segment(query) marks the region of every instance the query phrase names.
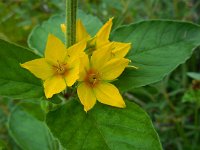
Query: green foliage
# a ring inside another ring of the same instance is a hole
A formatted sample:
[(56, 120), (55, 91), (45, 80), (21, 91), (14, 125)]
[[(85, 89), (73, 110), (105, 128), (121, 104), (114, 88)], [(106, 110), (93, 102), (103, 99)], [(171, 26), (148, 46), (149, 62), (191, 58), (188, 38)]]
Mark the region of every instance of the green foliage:
[(71, 150), (78, 149), (85, 149), (89, 150), (98, 149), (120, 150), (137, 149), (159, 150), (162, 149), (157, 135), (147, 114), (139, 107), (135, 104), (130, 102), (126, 102), (128, 106), (124, 109), (115, 108), (103, 105), (99, 103), (92, 110), (87, 113), (84, 112), (80, 104), (75, 100), (69, 101), (63, 106), (55, 111), (49, 113), (46, 119), (48, 125), (53, 133), (61, 142), (64, 147)]
[[(63, 146), (69, 149), (80, 149), (81, 145), (87, 149), (98, 148), (96, 147), (107, 149), (139, 149), (137, 148), (146, 149), (161, 149), (158, 137), (147, 114), (143, 110), (133, 103), (127, 102), (127, 109), (120, 109), (114, 108), (100, 104), (97, 105), (96, 108), (86, 114), (80, 104), (76, 100), (71, 100), (63, 106), (55, 111), (49, 113), (46, 118), (44, 112), (40, 108), (40, 106), (36, 103), (21, 103), (12, 110), (9, 119), (8, 125), (9, 131), (11, 135), (15, 141), (22, 149), (31, 150), (36, 150), (40, 148), (49, 150), (57, 150), (64, 149), (60, 144), (61, 141)], [(60, 141), (54, 138), (45, 124), (44, 121), (45, 117), (47, 120), (47, 123), (50, 127), (52, 129), (53, 133)], [(70, 116), (72, 117), (65, 117)]]
[(164, 0), (119, 0), (80, 0), (80, 4), (81, 8), (87, 12), (94, 14), (100, 18), (105, 22), (107, 18), (115, 16), (114, 24), (114, 28), (118, 27), (123, 24), (127, 24), (131, 22), (135, 22), (144, 20), (149, 19), (169, 19), (176, 20), (174, 19), (183, 20), (188, 20), (193, 21), (199, 23), (200, 21), (199, 17), (198, 17), (200, 13), (199, 12), (200, 5), (199, 1), (177, 0), (170, 1)]
[(192, 72), (188, 72), (187, 75), (192, 78), (196, 80), (200, 80), (200, 73)]
[(191, 89), (189, 90), (185, 93), (183, 97), (182, 102), (187, 102), (194, 103), (194, 104), (199, 106), (200, 108), (200, 89), (197, 90)]
[(146, 21), (119, 28), (112, 33), (112, 40), (115, 41), (132, 42), (132, 48), (130, 52), (127, 57), (132, 60), (133, 65), (140, 68), (136, 70), (127, 69), (121, 77), (117, 82), (117, 83), (123, 90), (127, 90), (132, 88), (144, 86), (151, 83), (159, 81), (173, 70), (180, 64), (184, 63), (192, 54), (194, 50), (200, 43), (200, 27), (196, 25), (189, 23), (169, 21)]
[(45, 116), (44, 112), (40, 109), (40, 105), (32, 103), (21, 103), (13, 109), (9, 118), (8, 127), (11, 135), (15, 141), (22, 149), (27, 150), (41, 150), (39, 149), (46, 150), (64, 150), (57, 139), (54, 138), (48, 128), (44, 122)]
[[(185, 64), (179, 67), (161, 82), (156, 84), (131, 90), (124, 95), (129, 99), (141, 105), (149, 114), (152, 119), (156, 129), (160, 135), (163, 148), (167, 150), (176, 149), (181, 150), (188, 149), (198, 150), (200, 133), (199, 122), (199, 108), (196, 100), (199, 99), (199, 86), (191, 89), (191, 79), (187, 77), (187, 71), (199, 72), (199, 51), (196, 51), (192, 58)], [(126, 24), (148, 19), (171, 19), (188, 20), (194, 22), (199, 23), (199, 14), (200, 3), (197, 1), (176, 0), (172, 1), (154, 0), (124, 0), (120, 1), (116, 0), (79, 0), (79, 6), (86, 11), (96, 15), (105, 22), (110, 17), (115, 17), (114, 22), (114, 29), (122, 24)], [(60, 12), (63, 8), (64, 1), (55, 0), (49, 1), (16, 1), (8, 0), (0, 2), (0, 38), (25, 44), (29, 32), (36, 23), (40, 22), (51, 15)], [(0, 40), (0, 69), (2, 70), (0, 74), (0, 84), (4, 83), (2, 77), (7, 79), (11, 73), (17, 76), (10, 80), (0, 88), (0, 95), (7, 96), (14, 98), (31, 98), (36, 97), (29, 93), (28, 96), (24, 92), (21, 84), (14, 85), (13, 79), (20, 79), (21, 75), (29, 76), (32, 82), (33, 77), (41, 89), (37, 91), (41, 94), (34, 93), (43, 96), (43, 90), (39, 81), (29, 73), (25, 71), (21, 72), (21, 68), (15, 64), (8, 65), (7, 61), (11, 56), (11, 60), (26, 59), (20, 56), (22, 48), (6, 42)], [(12, 135), (17, 143), (22, 146), (18, 148), (15, 143), (8, 134), (6, 130), (6, 120), (11, 108), (15, 106), (17, 102), (9, 99), (2, 100), (0, 96), (0, 148), (19, 150), (25, 145), (29, 145), (31, 134), (38, 134), (21, 128), (22, 122), (12, 126), (15, 134)], [(29, 129), (32, 123), (27, 123), (25, 119), (31, 122), (33, 118), (34, 125), (38, 125), (47, 132), (41, 133), (44, 138), (40, 141), (45, 141), (46, 145), (52, 145), (45, 140), (48, 139), (54, 139), (47, 128), (43, 121), (43, 113), (35, 108), (40, 106), (33, 105), (35, 107), (20, 105), (12, 111), (11, 115), (17, 111), (16, 117), (27, 124), (22, 127)], [(50, 20), (58, 21), (55, 16), (48, 21), (40, 24), (34, 29), (37, 35), (29, 36), (29, 41), (32, 36), (35, 41), (28, 45), (40, 52), (40, 48), (45, 45), (46, 39), (41, 41), (36, 39), (45, 36), (49, 33), (44, 33), (47, 27), (52, 33), (57, 35), (58, 30), (51, 29), (51, 23), (55, 24), (58, 22), (51, 22)], [(129, 55), (133, 64), (140, 64), (144, 65), (142, 61), (135, 57), (135, 48), (146, 46), (142, 43), (140, 45), (133, 40), (133, 50)], [(188, 48), (188, 56), (192, 51), (188, 46), (192, 46), (191, 42), (199, 32), (194, 31), (194, 38), (186, 39)], [(58, 111), (63, 111), (67, 104), (51, 114), (57, 114), (59, 119)], [(148, 79), (149, 84), (156, 81), (143, 76), (141, 80)], [(146, 63), (146, 56), (152, 53), (144, 52), (142, 57)], [(175, 27), (178, 35), (183, 33), (181, 28)], [(199, 76), (188, 74), (191, 78), (199, 80)], [(14, 89), (19, 91), (12, 93), (8, 92), (7, 89)], [(66, 120), (71, 118), (74, 114), (71, 115), (65, 114)], [(127, 70), (126, 74), (132, 74), (135, 70)], [(12, 68), (22, 73), (18, 73), (11, 72)], [(169, 59), (170, 65), (174, 55), (173, 53)], [(57, 15), (62, 21), (64, 20), (63, 15)], [(140, 71), (144, 68), (140, 67), (136, 72), (146, 73)], [(155, 27), (155, 32), (158, 33), (161, 29)], [(62, 40), (63, 35), (59, 29), (59, 35)], [(182, 49), (177, 49), (175, 52), (179, 51), (182, 56)], [(161, 72), (157, 72), (154, 76), (159, 76)], [(153, 73), (148, 66), (148, 73)], [(49, 111), (45, 104), (43, 109)], [(156, 70), (156, 62), (152, 67)], [(84, 22), (86, 26), (90, 19)], [(168, 68), (167, 75), (172, 69)], [(175, 21), (173, 24), (182, 24)], [(22, 139), (25, 141), (19, 141), (15, 139)], [(97, 114), (100, 119), (102, 114)], [(138, 26), (136, 23), (130, 26)], [(183, 28), (186, 28), (192, 25), (187, 25)], [(94, 34), (98, 29), (94, 28)], [(157, 61), (157, 56), (153, 55), (155, 59)], [(19, 113), (27, 117), (19, 116)], [(30, 140), (36, 142), (36, 138)], [(166, 70), (165, 66), (158, 66), (159, 68), (164, 67)], [(138, 79), (142, 77), (133, 76)], [(36, 132), (39, 128), (35, 126)], [(28, 61), (34, 58), (27, 58)], [(142, 51), (146, 49), (136, 49)], [(130, 83), (130, 87), (135, 86)], [(8, 88), (8, 84), (13, 86)], [(104, 106), (107, 111), (108, 106)], [(112, 119), (112, 114), (108, 116)], [(41, 127), (41, 123), (46, 127)], [(148, 23), (141, 22), (143, 25)], [(183, 96), (184, 103), (181, 101)], [(114, 37), (115, 40), (120, 37)], [(97, 108), (102, 107), (99, 104)], [(156, 43), (152, 43), (154, 47)], [(180, 60), (177, 64), (181, 64)], [(78, 103), (76, 107), (80, 107)], [(158, 40), (163, 40), (157, 37)], [(94, 111), (90, 112), (89, 116)], [(12, 124), (10, 119), (9, 124)], [(99, 24), (98, 28), (102, 26)], [(167, 48), (166, 53), (169, 52)], [(130, 36), (136, 36), (134, 34)], [(88, 129), (86, 126), (84, 129)], [(25, 139), (22, 137), (28, 137)], [(151, 38), (145, 40), (153, 39)], [(140, 38), (135, 40), (140, 40)], [(158, 51), (163, 53), (163, 51)], [(186, 58), (181, 61), (186, 60)]]
[[(132, 60), (133, 64), (140, 68), (137, 70), (132, 70), (128, 69), (117, 82), (120, 88), (125, 91), (125, 90), (146, 85), (155, 82), (159, 81), (173, 70), (180, 64), (184, 63), (192, 54), (193, 50), (200, 44), (198, 37), (200, 37), (200, 28), (193, 24), (181, 22), (161, 21), (146, 21), (126, 26), (124, 26), (114, 31), (111, 38), (114, 42), (115, 41), (131, 42), (133, 46), (132, 49), (127, 57)], [(64, 22), (64, 16), (54, 16), (40, 26), (37, 26), (32, 32), (29, 37), (28, 43), (32, 49), (40, 51), (40, 53), (43, 53), (46, 44), (38, 44), (41, 43), (46, 43), (47, 36), (50, 32), (58, 36), (64, 43), (64, 35), (60, 29), (60, 24)], [(85, 26), (92, 35), (94, 35), (101, 25), (97, 18), (89, 16), (83, 13), (78, 13), (83, 15), (79, 17), (83, 20)], [(95, 24), (88, 21), (88, 18), (91, 18)]]
[(6, 144), (2, 141), (0, 139), (0, 150), (6, 150)]
[(186, 102), (193, 103), (196, 107), (200, 107), (200, 81), (199, 83), (200, 78), (200, 74), (195, 72), (188, 72), (187, 74), (190, 78), (195, 79), (192, 82), (192, 84), (190, 88), (184, 93), (182, 100), (182, 102)]
[(32, 98), (30, 99), (37, 98), (41, 98), (43, 95), (43, 89), (41, 85), (41, 81), (34, 76), (29, 72), (21, 67), (20, 64), (30, 60), (38, 58), (39, 57), (32, 52), (26, 49), (10, 43), (0, 40), (0, 66), (1, 70), (0, 79), (0, 95), (3, 96), (8, 96), (12, 98), (25, 99)]
[[(26, 43), (28, 35), (34, 26), (43, 20), (48, 18), (53, 13), (60, 12), (63, 7), (60, 2), (64, 3), (64, 0), (51, 0), (51, 2), (47, 1), (43, 1), (33, 0), (29, 1), (25, 0), (16, 1), (10, 0), (3, 0), (1, 1), (0, 2), (0, 31), (4, 33), (5, 34), (5, 38), (11, 41), (19, 43), (24, 45), (28, 45)], [(1, 38), (1, 33), (0, 36)]]
[[(44, 22), (40, 25), (39, 25), (34, 28), (29, 36), (28, 43), (29, 47), (37, 52), (42, 55), (45, 49), (46, 41), (49, 33), (53, 34), (63, 41), (64, 44), (65, 42), (65, 38), (64, 34), (61, 29), (60, 25), (64, 23), (65, 23), (65, 16), (63, 15), (57, 15), (52, 17), (48, 20), (49, 21)], [(87, 30), (91, 35), (94, 35), (102, 25), (101, 21), (98, 18), (91, 15), (89, 15), (80, 10), (79, 9), (77, 19), (81, 19)]]
[[(47, 122), (54, 135), (57, 137), (65, 148), (74, 149), (81, 149), (82, 146), (88, 149), (100, 148), (107, 149), (137, 149), (141, 148), (162, 149), (157, 135), (147, 115), (136, 105), (128, 102), (126, 109), (122, 109), (108, 108), (99, 104), (91, 111), (86, 114), (77, 102), (74, 101), (66, 103), (62, 108), (48, 114), (47, 118)], [(199, 27), (192, 24), (187, 23), (164, 21), (148, 21), (121, 27), (113, 32), (111, 39), (115, 41), (126, 42), (131, 42), (134, 46), (127, 57), (132, 60), (133, 64), (140, 68), (137, 70), (127, 69), (117, 83), (123, 90), (146, 85), (160, 80), (180, 64), (186, 61), (191, 55), (194, 49), (200, 44), (198, 38), (200, 36)], [(21, 68), (19, 64), (38, 57), (37, 55), (23, 48), (1, 41), (0, 45), (3, 45), (1, 50), (2, 62), (8, 62), (8, 58), (11, 59), (3, 71), (8, 72), (8, 68), (12, 65), (13, 70), (17, 70), (20, 76), (2, 75), (2, 85), (9, 87), (5, 81), (5, 77), (12, 77), (10, 85), (15, 85), (16, 94), (8, 93), (13, 90), (3, 88), (1, 95), (24, 99), (35, 98), (41, 98), (43, 94), (41, 83), (27, 71)], [(34, 29), (29, 38), (29, 46), (42, 55), (45, 45), (40, 43), (46, 43), (47, 33), (53, 33), (64, 41), (64, 35), (59, 27), (62, 22), (63, 24), (64, 16), (56, 16)], [(30, 133), (28, 126), (39, 128), (38, 135), (47, 135), (42, 131), (48, 128), (40, 121), (30, 122), (31, 119), (27, 119), (22, 129), (18, 127), (20, 125), (13, 125), (16, 121), (17, 115), (9, 122), (10, 132), (20, 146), (26, 149), (30, 149), (30, 141), (27, 137)], [(87, 28), (91, 29), (89, 32), (94, 36), (99, 27), (87, 21)], [(42, 140), (49, 138), (53, 138), (48, 129), (47, 137), (41, 136)], [(71, 118), (66, 118), (66, 114), (76, 114)], [(84, 19), (89, 17), (85, 14), (82, 14)], [(29, 88), (32, 88), (31, 92), (23, 92), (23, 90), (30, 91)], [(22, 143), (24, 136), (27, 141)], [(33, 87), (39, 91), (33, 91)], [(56, 127), (60, 124), (61, 128)], [(17, 81), (18, 85), (13, 83)], [(77, 140), (83, 142), (77, 143)], [(101, 26), (100, 22), (96, 23)], [(62, 129), (65, 124), (66, 128)], [(93, 132), (89, 132), (92, 128)], [(32, 87), (29, 87), (30, 82)], [(15, 114), (19, 114), (16, 112), (11, 115)], [(41, 39), (38, 38), (40, 34)], [(27, 130), (21, 130), (25, 128)], [(43, 144), (47, 143), (43, 141)], [(45, 144), (43, 147), (47, 147)], [(84, 127), (78, 128), (80, 126)], [(38, 149), (34, 147), (33, 149)]]
[[(6, 118), (5, 114), (1, 108), (0, 108), (0, 134), (2, 131), (3, 133), (4, 131), (4, 127), (5, 129), (4, 123), (6, 119)], [(2, 136), (1, 138), (1, 133), (0, 135), (0, 150), (6, 150), (6, 144), (2, 139), (1, 141)]]

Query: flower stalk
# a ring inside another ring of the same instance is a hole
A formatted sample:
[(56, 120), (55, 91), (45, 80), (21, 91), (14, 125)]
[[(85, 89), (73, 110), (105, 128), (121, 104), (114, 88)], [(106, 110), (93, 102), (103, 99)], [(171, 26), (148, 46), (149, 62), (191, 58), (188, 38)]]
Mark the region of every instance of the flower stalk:
[(76, 20), (77, 4), (77, 0), (66, 0), (66, 28), (67, 26), (66, 35), (66, 46), (67, 48), (73, 45), (74, 43), (75, 45), (76, 39)]

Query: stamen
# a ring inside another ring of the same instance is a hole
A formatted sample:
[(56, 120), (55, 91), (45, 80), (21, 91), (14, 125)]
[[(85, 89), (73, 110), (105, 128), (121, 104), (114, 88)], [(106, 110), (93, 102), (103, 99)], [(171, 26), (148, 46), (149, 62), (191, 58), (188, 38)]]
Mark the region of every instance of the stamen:
[(63, 64), (61, 63), (57, 60), (58, 65), (54, 66), (56, 74), (61, 75), (65, 74), (67, 71), (67, 69), (66, 64)]
[(90, 69), (92, 70), (87, 71), (87, 74), (85, 78), (85, 82), (91, 87), (95, 87), (99, 82), (100, 81), (100, 77), (99, 73), (94, 70)]

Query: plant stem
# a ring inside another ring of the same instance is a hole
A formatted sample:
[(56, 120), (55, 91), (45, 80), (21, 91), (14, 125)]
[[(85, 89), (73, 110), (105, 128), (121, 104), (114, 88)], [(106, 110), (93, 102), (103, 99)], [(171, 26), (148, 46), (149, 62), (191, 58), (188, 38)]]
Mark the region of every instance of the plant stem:
[(171, 101), (169, 97), (169, 95), (167, 91), (167, 85), (169, 78), (169, 76), (165, 77), (167, 78), (162, 82), (162, 93), (167, 103), (172, 111), (175, 112), (176, 110), (176, 108)]
[(195, 126), (198, 131), (199, 119), (198, 109), (199, 110), (198, 104), (195, 109)]
[(184, 64), (181, 66), (182, 70), (182, 84), (185, 89), (187, 86), (188, 79), (187, 76), (187, 70), (188, 72), (187, 66), (188, 65)]
[(178, 132), (182, 139), (183, 139), (184, 145), (188, 146), (189, 144), (189, 142), (187, 136), (185, 134), (184, 129), (182, 125), (183, 124), (176, 121), (175, 122), (177, 129)]
[[(195, 146), (197, 142), (198, 144), (199, 134), (199, 103), (197, 103), (196, 105), (195, 108), (194, 117), (194, 121), (195, 131), (196, 129), (195, 134), (194, 144)], [(195, 92), (195, 97), (197, 102), (199, 101), (199, 98), (197, 94)]]
[(76, 20), (77, 4), (77, 0), (66, 0), (66, 47), (70, 47), (72, 45), (76, 42)]

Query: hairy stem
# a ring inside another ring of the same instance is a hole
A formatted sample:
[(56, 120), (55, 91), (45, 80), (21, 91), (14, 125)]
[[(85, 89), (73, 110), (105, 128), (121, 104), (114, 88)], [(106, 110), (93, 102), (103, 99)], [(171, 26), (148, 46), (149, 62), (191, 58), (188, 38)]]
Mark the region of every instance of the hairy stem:
[(66, 0), (66, 47), (70, 47), (72, 45), (76, 42), (76, 20), (77, 4), (77, 0)]

